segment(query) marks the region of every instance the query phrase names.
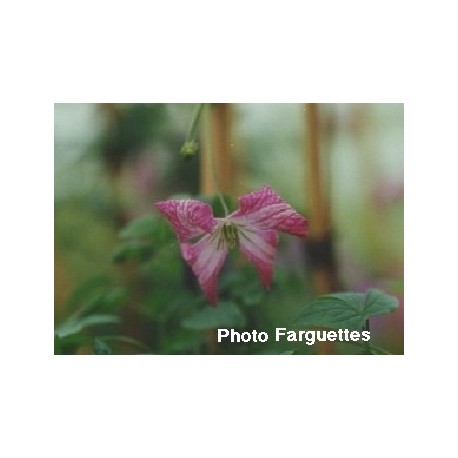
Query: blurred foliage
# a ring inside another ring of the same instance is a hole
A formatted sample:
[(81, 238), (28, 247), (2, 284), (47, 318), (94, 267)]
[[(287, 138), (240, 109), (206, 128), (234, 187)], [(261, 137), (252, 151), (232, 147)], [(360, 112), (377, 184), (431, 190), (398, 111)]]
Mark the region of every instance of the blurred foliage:
[(96, 151), (100, 151), (103, 158), (107, 163), (113, 164), (114, 167), (119, 167), (124, 160), (128, 157), (136, 154), (143, 149), (148, 146), (152, 138), (160, 138), (163, 131), (162, 127), (166, 118), (167, 113), (165, 104), (147, 104), (140, 103), (136, 104), (101, 104), (100, 107), (107, 115), (108, 120), (107, 127), (103, 132), (96, 146)]

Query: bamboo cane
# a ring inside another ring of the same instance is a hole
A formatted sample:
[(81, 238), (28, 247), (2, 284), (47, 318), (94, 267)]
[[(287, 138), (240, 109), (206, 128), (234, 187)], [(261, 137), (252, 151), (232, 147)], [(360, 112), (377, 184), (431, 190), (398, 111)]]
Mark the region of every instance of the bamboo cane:
[(220, 191), (224, 194), (233, 194), (235, 190), (234, 187), (234, 163), (231, 151), (231, 124), (232, 110), (230, 104), (212, 104), (210, 116), (211, 118), (211, 136), (213, 155), (213, 159), (207, 153), (205, 143), (203, 141), (203, 153), (201, 157), (200, 182), (201, 195), (212, 196), (216, 194), (218, 190), (214, 178), (214, 174), (212, 168), (212, 159), (214, 162), (215, 172), (218, 178)]
[[(211, 145), (204, 141), (201, 142), (202, 146), (202, 153), (200, 159), (200, 193), (205, 196), (213, 196), (219, 193), (228, 194), (233, 194), (234, 190), (234, 180), (233, 178), (234, 166), (230, 148), (231, 140), (231, 108), (230, 104), (213, 104), (210, 108), (210, 117), (204, 117), (204, 123), (208, 120), (210, 125), (204, 126), (204, 129), (210, 129), (209, 138)], [(211, 354), (216, 354), (218, 350), (217, 334), (215, 329), (206, 333), (207, 351)]]
[[(317, 295), (333, 292), (337, 286), (336, 272), (333, 251), (329, 197), (326, 191), (323, 176), (323, 166), (320, 155), (319, 114), (319, 105), (314, 103), (304, 105), (305, 119), (306, 141), (304, 149), (307, 205), (309, 209), (310, 233), (307, 242), (307, 249), (311, 264), (313, 291)], [(318, 352), (322, 354), (331, 354), (334, 346), (330, 341), (317, 345)]]

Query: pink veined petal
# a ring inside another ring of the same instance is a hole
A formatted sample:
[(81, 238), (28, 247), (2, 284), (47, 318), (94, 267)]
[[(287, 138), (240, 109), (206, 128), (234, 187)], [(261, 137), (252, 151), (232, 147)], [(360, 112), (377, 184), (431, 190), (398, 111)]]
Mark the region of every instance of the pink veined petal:
[(258, 229), (267, 230), (271, 229), (281, 231), (288, 234), (305, 237), (308, 233), (308, 221), (300, 215), (286, 202), (268, 186), (263, 186), (262, 189), (240, 197), (239, 199), (240, 209), (229, 216), (235, 223)]
[(211, 207), (207, 204), (199, 201), (187, 199), (188, 200), (171, 200), (155, 203), (155, 205), (162, 214), (168, 219), (176, 233), (180, 242), (186, 242), (205, 233), (211, 233), (216, 223), (214, 219)]
[(211, 304), (215, 306), (218, 300), (217, 291), (217, 278), (226, 258), (228, 251), (221, 243), (218, 249), (219, 237), (212, 237), (212, 235), (206, 234), (197, 242), (193, 244), (187, 243), (181, 243), (180, 247), (184, 259), (190, 266), (197, 277), (199, 284), (207, 299)]
[(278, 233), (274, 230), (245, 230), (240, 231), (240, 250), (249, 261), (253, 263), (257, 270), (261, 280), (264, 286), (269, 290), (271, 283), (273, 270), (273, 266), (276, 250), (278, 243)]

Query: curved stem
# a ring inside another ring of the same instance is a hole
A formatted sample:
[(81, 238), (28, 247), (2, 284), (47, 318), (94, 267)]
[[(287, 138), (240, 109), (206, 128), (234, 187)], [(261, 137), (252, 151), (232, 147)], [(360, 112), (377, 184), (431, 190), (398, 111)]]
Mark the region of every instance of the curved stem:
[(214, 157), (212, 145), (211, 117), (210, 110), (210, 104), (201, 104), (205, 106), (205, 118), (204, 127), (205, 147), (205, 151), (208, 155), (211, 169), (212, 173), (212, 176), (216, 191), (218, 197), (224, 210), (225, 216), (229, 216), (229, 210), (220, 189), (218, 177), (214, 161)]
[(193, 140), (195, 139), (197, 130), (199, 123), (200, 118), (205, 104), (197, 104), (197, 105), (194, 111), (191, 124), (186, 136), (186, 140), (188, 141)]

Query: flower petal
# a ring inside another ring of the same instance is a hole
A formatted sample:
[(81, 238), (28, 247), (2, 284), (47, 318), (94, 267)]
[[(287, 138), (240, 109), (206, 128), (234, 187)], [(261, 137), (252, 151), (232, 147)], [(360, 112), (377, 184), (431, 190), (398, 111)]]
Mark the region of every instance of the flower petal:
[(187, 243), (181, 243), (180, 248), (184, 259), (190, 266), (197, 277), (201, 288), (207, 299), (212, 305), (216, 305), (218, 300), (217, 293), (217, 278), (226, 258), (228, 251), (226, 247), (219, 243), (218, 237), (206, 234), (197, 242), (193, 244)]
[(308, 221), (300, 215), (286, 202), (268, 186), (263, 186), (262, 189), (243, 196), (239, 198), (240, 209), (228, 217), (236, 223), (259, 229), (266, 230), (272, 229), (284, 232), (288, 234), (306, 237), (308, 233)]
[(188, 200), (171, 200), (155, 203), (155, 205), (164, 216), (168, 219), (176, 233), (180, 242), (186, 242), (205, 233), (211, 233), (216, 223), (210, 205), (199, 201), (187, 199)]
[(268, 289), (270, 288), (272, 276), (274, 259), (278, 242), (278, 232), (274, 230), (262, 230), (244, 229), (240, 231), (240, 250), (249, 261), (253, 263), (257, 270), (263, 285)]

